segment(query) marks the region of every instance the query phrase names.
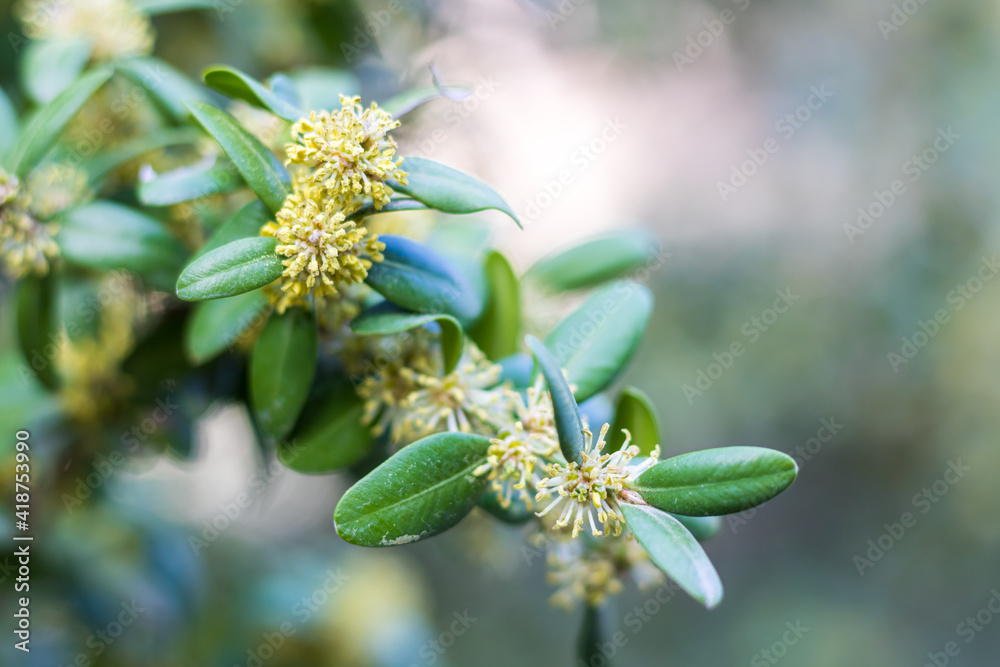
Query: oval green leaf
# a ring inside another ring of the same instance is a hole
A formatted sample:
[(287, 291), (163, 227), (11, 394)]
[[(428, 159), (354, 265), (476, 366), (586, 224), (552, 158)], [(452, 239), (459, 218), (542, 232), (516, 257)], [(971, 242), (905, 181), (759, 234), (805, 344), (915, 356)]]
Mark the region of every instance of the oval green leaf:
[(150, 275), (160, 272), (177, 270), (183, 263), (186, 251), (161, 222), (122, 205), (106, 201), (97, 201), (92, 203), (65, 211), (57, 217), (59, 228), (56, 238), (62, 255), (68, 261), (79, 266), (103, 270), (125, 269), (141, 275)]
[(324, 396), (316, 401), (310, 400), (300, 423), (296, 427), (289, 444), (282, 445), (278, 451), (278, 458), (286, 467), (304, 473), (327, 473), (350, 466), (364, 457), (372, 443), (371, 429), (363, 424), (364, 404), (349, 383), (340, 383)]
[(581, 462), (581, 455), (585, 447), (582, 422), (578, 405), (558, 363), (543, 343), (533, 336), (527, 335), (525, 340), (546, 380), (552, 400), (556, 427), (562, 453), (568, 462)]
[(30, 97), (38, 104), (45, 104), (51, 101), (68, 87), (79, 77), (91, 55), (92, 45), (91, 40), (83, 38), (62, 37), (54, 39), (31, 40), (25, 49), (21, 62), (21, 75), (22, 85)]
[(222, 224), (195, 255), (195, 259), (220, 247), (241, 239), (259, 236), (263, 226), (274, 220), (274, 216), (264, 203), (259, 200), (254, 200), (241, 208)]
[(232, 296), (260, 288), (279, 278), (284, 268), (281, 258), (275, 252), (279, 243), (278, 239), (267, 237), (254, 237), (243, 239), (227, 244), (199, 257), (185, 267), (178, 279), (176, 287), (177, 294), (182, 300), (197, 301)]
[(346, 541), (360, 546), (377, 547), (402, 545), (434, 536), (454, 526), (475, 507), (487, 484), (486, 475), (476, 476), (473, 471), (486, 461), (489, 439), (483, 436), (463, 433), (447, 432), (432, 435), (405, 447), (375, 469), (346, 492), (336, 507), (334, 520), (337, 532)]
[(778, 451), (756, 447), (724, 447), (685, 454), (662, 461), (640, 475), (630, 486), (650, 505), (671, 513), (692, 516), (717, 516), (740, 512), (766, 502), (786, 489), (796, 478), (797, 466), (793, 458)]
[(229, 192), (240, 188), (243, 184), (232, 164), (224, 158), (212, 159), (159, 174), (146, 175), (140, 172), (140, 182), (137, 189), (137, 198), (143, 205), (155, 207), (168, 206), (197, 199), (211, 195)]
[(576, 399), (583, 401), (610, 385), (623, 370), (637, 349), (652, 312), (653, 297), (646, 287), (638, 283), (623, 281), (599, 290), (559, 324), (544, 340), (568, 375), (569, 383), (576, 386)]
[(439, 325), (441, 332), (441, 343), (445, 374), (451, 373), (461, 357), (464, 343), (464, 336), (460, 325), (456, 319), (447, 314), (422, 314), (403, 310), (388, 302), (384, 302), (367, 309), (350, 322), (351, 331), (359, 335), (385, 335), (403, 332), (435, 322)]
[(715, 536), (720, 530), (722, 525), (722, 521), (721, 517), (714, 516), (708, 517), (695, 517), (680, 515), (671, 515), (681, 523), (699, 542), (703, 542)]
[(373, 203), (367, 203), (346, 218), (349, 220), (357, 221), (370, 216), (385, 213), (418, 210), (428, 210), (428, 207), (422, 203), (413, 199), (402, 197), (394, 197), (380, 209), (376, 209)]
[(316, 372), (318, 341), (317, 325), (311, 311), (295, 308), (282, 315), (273, 315), (262, 331), (251, 355), (249, 376), (251, 404), (260, 427), (266, 434), (280, 441), (291, 431), (307, 398)]
[(58, 387), (58, 377), (55, 371), (55, 358), (56, 346), (59, 341), (59, 331), (56, 324), (55, 309), (55, 279), (50, 275), (42, 277), (29, 277), (20, 281), (16, 288), (16, 317), (18, 340), (27, 368), (43, 385), (53, 390)]
[(62, 92), (51, 102), (37, 111), (21, 134), (10, 161), (12, 171), (22, 177), (39, 162), (57, 141), (62, 130), (91, 96), (111, 77), (113, 70), (109, 67), (99, 67), (87, 72)]
[(620, 232), (600, 237), (546, 257), (534, 264), (525, 275), (525, 280), (531, 280), (554, 292), (566, 291), (591, 287), (622, 277), (649, 262), (651, 258), (656, 258), (656, 244), (649, 234), (640, 229), (627, 232)]
[(469, 335), (489, 359), (498, 360), (515, 353), (519, 348), (521, 323), (520, 298), (518, 280), (507, 259), (498, 251), (491, 251), (486, 255), (484, 266), (487, 288), (487, 296), (483, 313), (475, 325), (470, 328)]
[(292, 189), (290, 176), (279, 158), (266, 147), (255, 137), (240, 126), (236, 119), (227, 113), (205, 103), (194, 101), (187, 105), (195, 119), (221, 146), (243, 177), (246, 182), (262, 201), (274, 212), (280, 210)]
[(474, 291), (459, 271), (443, 256), (424, 245), (403, 237), (391, 235), (380, 235), (379, 240), (385, 243), (384, 260), (373, 264), (365, 281), (372, 288), (390, 301), (408, 310), (424, 313), (442, 313), (454, 316), (460, 320), (473, 320), (479, 315), (482, 305)]
[(652, 402), (644, 392), (634, 387), (625, 387), (619, 396), (612, 425), (608, 451), (617, 451), (624, 444), (625, 436), (622, 430), (627, 429), (631, 436), (631, 443), (637, 446), (642, 456), (648, 456), (660, 442), (658, 421)]
[(207, 301), (197, 303), (193, 308), (184, 333), (185, 352), (188, 358), (196, 365), (203, 364), (234, 345), (245, 331), (268, 315), (271, 303), (260, 289), (227, 298)]
[(714, 608), (723, 598), (723, 587), (717, 572), (698, 542), (678, 520), (666, 513), (651, 507), (622, 503), (621, 507), (629, 527), (639, 543), (644, 547), (653, 562), (691, 596), (709, 609)]
[(252, 77), (233, 67), (219, 65), (211, 67), (204, 72), (203, 77), (206, 85), (230, 98), (244, 101), (256, 107), (264, 109), (289, 122), (293, 122), (307, 115), (300, 109), (290, 103), (280, 95), (276, 94)]
[(429, 207), (449, 214), (464, 214), (493, 209), (503, 212), (513, 219), (520, 227), (521, 223), (507, 202), (488, 185), (455, 169), (431, 160), (415, 157), (406, 157), (401, 167), (408, 173), (408, 184), (404, 186), (394, 181), (389, 183), (393, 190), (409, 196), (425, 204)]

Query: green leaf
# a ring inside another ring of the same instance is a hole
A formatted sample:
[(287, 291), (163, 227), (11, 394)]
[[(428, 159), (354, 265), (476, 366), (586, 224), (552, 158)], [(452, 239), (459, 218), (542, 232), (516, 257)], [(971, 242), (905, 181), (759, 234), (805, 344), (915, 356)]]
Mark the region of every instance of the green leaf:
[(545, 345), (534, 336), (528, 335), (525, 340), (546, 380), (552, 400), (556, 427), (562, 452), (568, 462), (581, 462), (581, 455), (585, 446), (582, 421), (577, 403), (560, 367)]
[(156, 207), (168, 206), (197, 199), (211, 195), (229, 192), (240, 188), (243, 184), (232, 164), (224, 158), (213, 159), (209, 156), (209, 160), (182, 167), (160, 174), (147, 175), (141, 172), (136, 194), (141, 204)]
[(366, 455), (372, 443), (371, 429), (363, 424), (364, 405), (350, 383), (340, 383), (319, 400), (309, 402), (300, 423), (296, 428), (289, 444), (282, 445), (278, 451), (279, 460), (287, 467), (302, 473), (325, 473), (341, 469), (356, 463)]
[[(218, 0), (133, 0), (133, 3), (138, 10), (148, 15), (155, 15), (197, 9), (218, 9)], [(231, 6), (236, 7), (235, 2)]]
[(423, 210), (428, 210), (428, 207), (422, 203), (415, 200), (403, 197), (394, 197), (380, 209), (375, 209), (374, 203), (367, 203), (346, 218), (348, 220), (358, 221), (370, 216), (376, 215), (382, 213), (389, 213), (402, 211)]
[(721, 528), (722, 524), (722, 519), (716, 516), (706, 517), (695, 517), (680, 515), (670, 515), (683, 525), (699, 542), (703, 542), (715, 536)]
[(259, 236), (263, 226), (274, 220), (274, 216), (268, 208), (259, 200), (254, 200), (241, 208), (220, 226), (207, 242), (196, 254), (194, 259), (225, 245), (241, 239)]
[(456, 525), (476, 505), (487, 484), (486, 475), (476, 476), (473, 471), (486, 461), (489, 439), (480, 435), (452, 432), (433, 434), (405, 447), (375, 469), (346, 492), (336, 507), (334, 518), (337, 532), (346, 541), (355, 545), (374, 547), (403, 545), (434, 536)]
[(458, 101), (465, 99), (471, 94), (471, 90), (467, 88), (458, 86), (435, 86), (433, 87), (424, 87), (405, 91), (383, 102), (379, 106), (396, 118), (400, 117), (431, 101), (442, 98)]
[(58, 379), (55, 369), (55, 358), (59, 336), (59, 332), (54, 315), (54, 299), (55, 279), (49, 275), (41, 278), (35, 277), (25, 278), (18, 284), (16, 290), (17, 326), (18, 340), (27, 368), (43, 385), (54, 390), (58, 387)]
[(640, 475), (630, 486), (650, 505), (672, 513), (693, 516), (716, 516), (740, 512), (763, 503), (779, 494), (793, 482), (797, 474), (797, 465), (792, 458), (778, 451), (755, 447), (724, 447), (685, 454), (662, 461)]
[(531, 385), (534, 362), (530, 355), (522, 353), (517, 353), (501, 359), (496, 362), (501, 368), (501, 374), (500, 379), (501, 383), (509, 380), (515, 389), (524, 389)]
[(198, 142), (203, 136), (201, 132), (190, 127), (162, 129), (128, 140), (104, 153), (98, 155), (83, 165), (92, 183), (109, 172), (129, 161), (138, 157), (147, 152), (170, 146), (181, 145), (192, 145)]
[(111, 77), (113, 70), (108, 67), (99, 67), (87, 72), (56, 97), (53, 101), (40, 109), (33, 117), (21, 134), (10, 161), (12, 171), (22, 177), (41, 160), (57, 141), (62, 130), (91, 96), (98, 89)]
[(535, 264), (525, 275), (525, 280), (531, 280), (554, 292), (566, 291), (591, 287), (623, 276), (641, 267), (656, 256), (656, 244), (649, 234), (641, 230), (625, 231), (600, 237), (546, 257)]
[(527, 505), (515, 489), (509, 506), (505, 507), (501, 504), (499, 496), (502, 492), (488, 488), (480, 500), (479, 506), (503, 522), (514, 525), (521, 525), (535, 518), (535, 513)]
[(470, 328), (469, 335), (489, 359), (497, 360), (515, 353), (519, 349), (521, 318), (519, 287), (516, 275), (505, 257), (497, 251), (491, 251), (485, 258), (485, 269), (488, 294), (482, 315), (476, 324)]
[(0, 88), (0, 165), (7, 166), (10, 153), (14, 147), (20, 132), (20, 125), (16, 111), (6, 93)]
[(267, 315), (270, 309), (270, 301), (260, 289), (227, 298), (201, 302), (196, 304), (188, 321), (184, 336), (186, 356), (196, 365), (200, 365), (210, 360), (237, 342), (242, 334)]
[(668, 514), (651, 507), (622, 503), (621, 507), (629, 527), (639, 543), (644, 547), (652, 561), (692, 597), (711, 610), (721, 601), (723, 594), (722, 584), (714, 567), (697, 541), (679, 521)]
[(339, 94), (350, 96), (357, 94), (360, 90), (360, 85), (354, 75), (347, 71), (315, 67), (300, 69), (289, 74), (289, 78), (293, 81), (300, 100), (300, 106), (306, 110), (333, 110), (341, 108)]
[(427, 159), (415, 157), (406, 157), (401, 168), (408, 173), (408, 184), (404, 186), (394, 181), (389, 183), (393, 190), (409, 196), (425, 204), (429, 207), (449, 214), (464, 214), (493, 209), (506, 213), (521, 227), (520, 222), (507, 202), (489, 186), (474, 178), (443, 164)]
[(50, 102), (74, 82), (80, 75), (89, 60), (92, 50), (91, 40), (83, 38), (61, 37), (61, 38), (29, 41), (21, 60), (21, 80), (23, 88), (36, 103), (43, 104)]
[(403, 237), (391, 235), (380, 235), (379, 240), (385, 243), (384, 260), (373, 264), (365, 281), (372, 288), (390, 301), (406, 309), (423, 313), (442, 313), (454, 316), (460, 320), (473, 320), (479, 315), (482, 305), (466, 279), (446, 258), (424, 245)]
[(317, 325), (311, 311), (295, 308), (281, 315), (272, 316), (262, 331), (251, 355), (250, 364), (250, 391), (251, 403), (261, 429), (276, 440), (281, 440), (291, 431), (307, 398), (316, 372), (318, 341)]
[(158, 107), (178, 123), (186, 122), (189, 115), (188, 103), (202, 103), (208, 105), (211, 101), (208, 91), (190, 78), (161, 59), (145, 56), (137, 56), (116, 61), (115, 66), (121, 73), (146, 90)]
[(271, 210), (276, 212), (282, 208), (285, 200), (292, 190), (290, 176), (279, 158), (275, 155), (256, 138), (240, 126), (234, 117), (222, 111), (202, 102), (192, 102), (187, 105), (196, 121), (211, 135), (215, 138), (232, 161), (250, 187)]
[(646, 287), (637, 283), (623, 281), (597, 291), (578, 309), (565, 318), (544, 340), (568, 375), (569, 383), (576, 385), (576, 399), (583, 401), (610, 385), (623, 370), (635, 352), (651, 316), (653, 303), (652, 295)]
[(631, 435), (631, 443), (637, 446), (642, 456), (648, 456), (660, 442), (659, 427), (655, 410), (649, 397), (639, 389), (632, 387), (625, 387), (619, 396), (615, 410), (615, 414), (610, 433), (608, 451), (616, 451), (624, 445), (625, 436), (622, 430), (627, 429)]
[(260, 288), (279, 278), (284, 268), (281, 258), (275, 252), (279, 243), (277, 239), (266, 237), (254, 237), (238, 240), (216, 249), (197, 258), (184, 269), (177, 281), (177, 294), (182, 300), (197, 301), (232, 296)]
[(75, 265), (102, 270), (124, 269), (143, 275), (149, 275), (176, 270), (182, 265), (186, 251), (161, 222), (122, 205), (106, 201), (97, 201), (61, 213), (57, 219), (59, 230), (55, 238), (65, 259)]
[(230, 98), (244, 101), (256, 107), (264, 109), (287, 121), (292, 122), (296, 121), (307, 114), (281, 97), (247, 74), (235, 68), (218, 64), (206, 70), (203, 75), (206, 85)]
[(444, 314), (422, 314), (403, 310), (388, 302), (383, 302), (368, 309), (353, 319), (350, 325), (351, 331), (359, 335), (385, 335), (403, 332), (435, 322), (440, 326), (445, 375), (453, 371), (462, 355), (464, 339), (460, 324), (452, 316)]

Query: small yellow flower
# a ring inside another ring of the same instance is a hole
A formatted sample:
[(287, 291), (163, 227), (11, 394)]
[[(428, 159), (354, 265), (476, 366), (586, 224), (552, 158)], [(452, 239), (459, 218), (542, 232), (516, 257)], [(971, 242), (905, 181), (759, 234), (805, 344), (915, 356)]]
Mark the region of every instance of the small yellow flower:
[(33, 171), (27, 178), (27, 188), (28, 206), (34, 215), (40, 219), (47, 220), (62, 211), (89, 198), (88, 178), (85, 172), (67, 165), (55, 164), (48, 164)]
[(497, 438), (491, 438), (487, 461), (473, 472), (477, 475), (487, 475), (502, 507), (510, 507), (515, 489), (528, 508), (532, 508), (532, 494), (542, 477), (536, 470), (558, 451), (559, 445), (554, 420), (554, 414), (549, 394), (543, 390), (541, 375), (534, 386), (527, 389), (527, 402), (518, 392), (506, 390), (507, 397), (514, 408), (515, 423), (500, 428)]
[(389, 336), (350, 337), (351, 344), (345, 347), (345, 365), (354, 377), (361, 377), (355, 383), (358, 395), (364, 400), (363, 424), (371, 426), (374, 436), (380, 436), (389, 429), (391, 441), (398, 443), (403, 439), (404, 420), (400, 419), (401, 407), (407, 396), (418, 388), (415, 379), (419, 375), (438, 375), (441, 371), (441, 355), (438, 339), (429, 329), (421, 327), (405, 332)]
[(492, 434), (502, 422), (507, 411), (507, 391), (498, 387), (501, 370), (500, 366), (490, 363), (479, 349), (467, 341), (464, 354), (453, 372), (443, 376), (418, 373), (410, 368), (402, 368), (401, 375), (414, 383), (416, 387), (400, 404), (401, 436), (411, 441), (442, 431), (455, 431), (471, 433)]
[(384, 181), (392, 179), (406, 185), (407, 173), (400, 169), (402, 158), (394, 159), (397, 144), (387, 133), (400, 125), (399, 121), (373, 103), (365, 110), (360, 103), (360, 98), (340, 95), (341, 109), (333, 112), (313, 111), (308, 118), (299, 119), (292, 127), (293, 143), (286, 144), (287, 164), (297, 164), (313, 168), (308, 177), (310, 184), (320, 186), (348, 214), (360, 208), (362, 196), (371, 196), (377, 210), (381, 208), (390, 200), (393, 191)]
[[(536, 500), (558, 493), (553, 502), (536, 514), (540, 517), (545, 515), (560, 504), (566, 504), (555, 524), (555, 528), (562, 528), (573, 522), (572, 537), (576, 538), (584, 523), (584, 516), (588, 518), (592, 533), (595, 537), (606, 536), (613, 531), (614, 536), (620, 535), (625, 519), (619, 507), (618, 500), (627, 491), (626, 486), (643, 472), (657, 463), (659, 455), (659, 446), (655, 448), (651, 455), (639, 464), (630, 465), (631, 460), (638, 455), (638, 447), (629, 444), (632, 436), (625, 430), (626, 439), (620, 450), (610, 454), (602, 454), (609, 425), (605, 423), (596, 442), (588, 429), (583, 430), (587, 445), (582, 453), (582, 463), (552, 463), (547, 470), (547, 477), (539, 482)], [(597, 528), (594, 519), (595, 509), (598, 521), (603, 527), (603, 532)]]
[(295, 185), (295, 192), (288, 197), (283, 207), (277, 214), (277, 222), (270, 223), (262, 229), (262, 235), (277, 238), (281, 243), (275, 251), (285, 257), (280, 294), (276, 304), (279, 314), (291, 305), (306, 305), (309, 295), (318, 300), (337, 294), (339, 286), (363, 282), (373, 262), (382, 261), (384, 245), (363, 226), (359, 227), (352, 221), (347, 221), (343, 212), (319, 188), (299, 179)]
[(18, 8), (18, 14), (24, 26), (25, 34), (34, 39), (89, 37), (93, 45), (92, 59), (96, 61), (107, 61), (134, 55), (148, 55), (153, 49), (155, 34), (148, 16), (137, 8), (128, 0), (61, 0), (57, 3), (50, 0), (23, 0)]
[(551, 604), (568, 612), (572, 611), (577, 602), (584, 601), (591, 606), (598, 606), (604, 603), (609, 596), (618, 595), (623, 591), (623, 585), (618, 576), (616, 565), (605, 553), (593, 550), (585, 552), (575, 541), (571, 543), (557, 543), (549, 550), (546, 560), (548, 567), (546, 578), (548, 583), (557, 589), (550, 598)]

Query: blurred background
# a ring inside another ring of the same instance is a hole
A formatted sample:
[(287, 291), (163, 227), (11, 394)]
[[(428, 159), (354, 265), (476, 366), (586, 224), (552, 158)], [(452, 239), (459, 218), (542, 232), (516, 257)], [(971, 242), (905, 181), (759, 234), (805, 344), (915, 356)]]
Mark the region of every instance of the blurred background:
[[(799, 459), (800, 478), (786, 493), (756, 511), (727, 519), (719, 536), (705, 545), (727, 588), (724, 603), (709, 613), (681, 594), (663, 602), (627, 586), (609, 616), (626, 639), (614, 659), (622, 665), (990, 665), (1000, 658), (1000, 619), (990, 626), (1000, 591), (1000, 446), (1000, 279), (1000, 188), (995, 187), (1000, 140), (992, 110), (999, 100), (1000, 6), (992, 2), (691, 0), (369, 0), (218, 0), (211, 9), (154, 17), (156, 54), (195, 77), (209, 64), (226, 62), (261, 78), (292, 66), (323, 65), (354, 70), (368, 99), (429, 82), (432, 63), (445, 81), (472, 86), (470, 99), (430, 103), (399, 130), (400, 154), (433, 158), (474, 174), (502, 192), (527, 225), (521, 233), (499, 215), (482, 215), (496, 243), (522, 272), (541, 256), (607, 230), (643, 226), (655, 236), (664, 261), (641, 277), (658, 297), (653, 323), (623, 382), (644, 388), (660, 410), (663, 449), (670, 454), (723, 445), (771, 446)], [(244, 410), (219, 404), (197, 422), (190, 457), (139, 456), (82, 471), (78, 504), (51, 497), (41, 512), (50, 529), (36, 545), (33, 579), (33, 652), (24, 657), (3, 640), (0, 663), (23, 665), (571, 665), (580, 612), (570, 615), (548, 606), (544, 559), (523, 544), (523, 532), (474, 516), (443, 537), (401, 549), (368, 552), (337, 539), (330, 517), (347, 478), (298, 475), (262, 460)], [(3, 425), (31, 418), (36, 467), (59, 460), (58, 442), (45, 440), (51, 411), (42, 397), (22, 390), (0, 401)], [(0, 83), (16, 88), (16, 56), (0, 46)], [(6, 605), (15, 574), (9, 557), (0, 569)], [(4, 36), (20, 30), (8, 3), (2, 2)]]

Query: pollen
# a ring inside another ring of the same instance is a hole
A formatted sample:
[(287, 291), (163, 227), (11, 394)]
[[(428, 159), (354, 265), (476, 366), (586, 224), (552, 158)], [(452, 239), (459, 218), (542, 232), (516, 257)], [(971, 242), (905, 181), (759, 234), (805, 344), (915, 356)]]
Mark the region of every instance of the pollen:
[(385, 182), (390, 179), (407, 184), (407, 173), (401, 169), (403, 158), (395, 158), (396, 143), (387, 133), (401, 125), (390, 114), (373, 103), (367, 108), (361, 107), (360, 98), (340, 95), (341, 109), (333, 112), (311, 112), (308, 118), (299, 119), (292, 127), (293, 143), (286, 144), (287, 164), (297, 164), (313, 168), (308, 178), (311, 185), (320, 186), (348, 214), (360, 208), (363, 197), (370, 196), (377, 210), (388, 204), (393, 191)]
[(53, 238), (58, 228), (42, 221), (30, 211), (28, 198), (23, 192), (17, 177), (0, 170), (0, 261), (9, 275), (19, 278), (29, 275), (46, 275), (49, 269), (50, 260), (59, 255), (59, 249)]

